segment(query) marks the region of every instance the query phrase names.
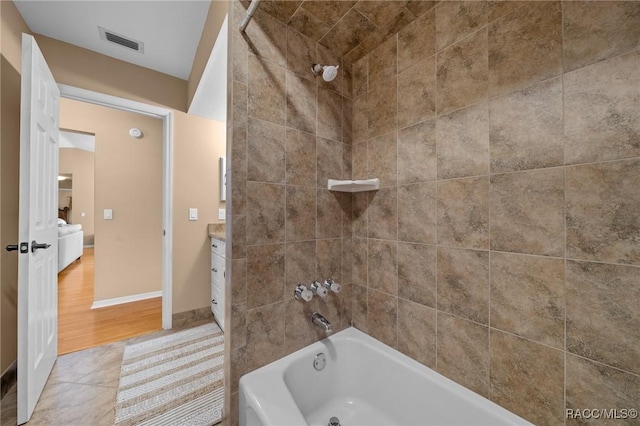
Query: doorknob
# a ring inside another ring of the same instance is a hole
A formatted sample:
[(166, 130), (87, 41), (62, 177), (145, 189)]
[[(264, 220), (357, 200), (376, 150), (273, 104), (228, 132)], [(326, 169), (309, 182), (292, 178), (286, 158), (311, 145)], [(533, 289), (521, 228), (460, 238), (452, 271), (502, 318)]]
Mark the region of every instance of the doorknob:
[(36, 250), (41, 249), (46, 249), (50, 247), (50, 244), (44, 243), (37, 243), (34, 239), (31, 244), (31, 251), (33, 254)]
[(26, 243), (21, 243), (18, 245), (8, 245), (5, 247), (6, 251), (15, 251), (19, 250), (21, 254), (22, 253), (28, 253), (28, 248), (29, 244), (25, 242)]

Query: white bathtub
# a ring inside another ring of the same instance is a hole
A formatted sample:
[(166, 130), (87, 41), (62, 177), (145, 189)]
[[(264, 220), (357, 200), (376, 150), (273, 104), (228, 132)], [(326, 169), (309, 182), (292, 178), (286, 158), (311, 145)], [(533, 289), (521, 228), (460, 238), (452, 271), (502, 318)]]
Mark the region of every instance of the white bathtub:
[[(461, 386), (395, 350), (352, 327), (243, 376), (239, 385), (239, 426), (327, 426), (331, 417), (338, 417), (341, 426), (456, 425), (530, 425), (530, 423), (479, 395)], [(326, 361), (325, 368), (318, 372), (314, 367), (314, 360), (319, 353), (323, 353)]]

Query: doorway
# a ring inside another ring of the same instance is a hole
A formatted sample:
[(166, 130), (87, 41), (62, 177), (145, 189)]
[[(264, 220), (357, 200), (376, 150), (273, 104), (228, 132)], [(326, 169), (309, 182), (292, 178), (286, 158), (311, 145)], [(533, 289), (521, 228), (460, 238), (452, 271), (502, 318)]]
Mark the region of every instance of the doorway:
[(173, 172), (172, 168), (173, 144), (173, 114), (171, 110), (96, 92), (60, 84), (59, 86), (62, 98), (64, 98), (112, 108), (118, 110), (138, 113), (145, 116), (159, 118), (162, 122), (162, 201), (161, 205), (162, 213), (161, 225), (162, 239), (161, 261), (162, 299), (162, 329), (168, 329), (172, 327), (172, 214), (171, 208), (172, 202), (172, 178)]
[[(58, 252), (60, 261), (58, 278), (58, 355), (73, 352), (160, 330), (162, 305), (162, 121), (151, 116), (63, 98), (60, 102), (60, 135), (58, 186), (71, 186), (59, 202)], [(139, 129), (136, 138), (129, 133), (131, 128)], [(82, 233), (80, 237), (66, 231)], [(68, 178), (73, 174), (72, 187)], [(60, 215), (68, 216), (66, 222)]]

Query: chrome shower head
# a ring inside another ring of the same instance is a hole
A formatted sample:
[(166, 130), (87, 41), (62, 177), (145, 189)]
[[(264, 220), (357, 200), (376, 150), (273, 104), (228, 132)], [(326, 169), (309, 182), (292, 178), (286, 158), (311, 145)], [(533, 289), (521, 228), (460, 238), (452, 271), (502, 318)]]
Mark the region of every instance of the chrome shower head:
[(322, 74), (323, 79), (327, 82), (333, 81), (336, 77), (338, 72), (339, 65), (333, 66), (318, 64), (312, 64), (312, 71), (315, 76)]

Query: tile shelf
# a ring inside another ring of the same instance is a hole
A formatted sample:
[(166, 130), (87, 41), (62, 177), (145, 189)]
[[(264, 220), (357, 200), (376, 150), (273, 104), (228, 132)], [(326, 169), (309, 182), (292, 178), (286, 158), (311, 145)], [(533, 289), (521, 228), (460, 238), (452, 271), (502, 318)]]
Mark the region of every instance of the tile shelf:
[(347, 192), (353, 193), (358, 192), (371, 191), (378, 190), (380, 182), (378, 178), (371, 178), (373, 179), (359, 180), (338, 180), (328, 179), (328, 188), (330, 191)]

